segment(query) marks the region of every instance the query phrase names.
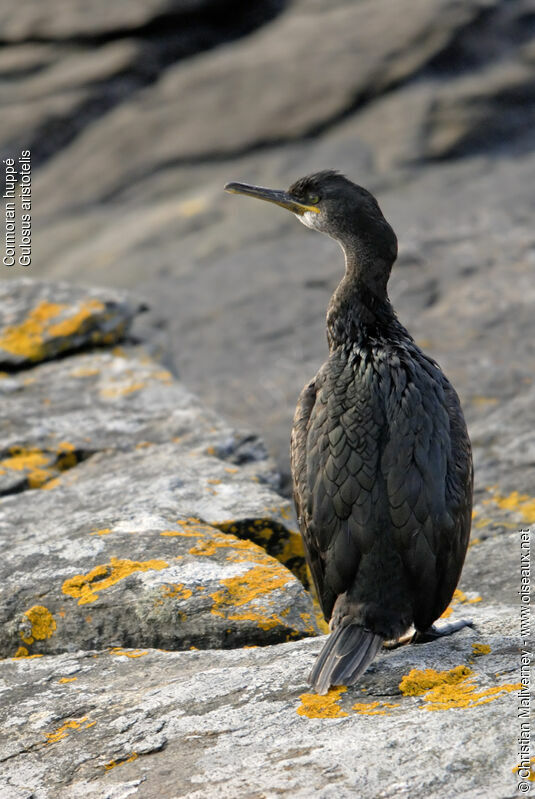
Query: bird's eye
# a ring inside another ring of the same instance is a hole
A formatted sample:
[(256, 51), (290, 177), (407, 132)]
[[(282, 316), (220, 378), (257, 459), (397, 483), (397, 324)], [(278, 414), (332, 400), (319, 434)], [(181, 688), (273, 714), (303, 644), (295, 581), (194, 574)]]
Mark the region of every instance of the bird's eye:
[(320, 199), (319, 195), (315, 194), (310, 194), (307, 199), (310, 204), (314, 205), (318, 203)]

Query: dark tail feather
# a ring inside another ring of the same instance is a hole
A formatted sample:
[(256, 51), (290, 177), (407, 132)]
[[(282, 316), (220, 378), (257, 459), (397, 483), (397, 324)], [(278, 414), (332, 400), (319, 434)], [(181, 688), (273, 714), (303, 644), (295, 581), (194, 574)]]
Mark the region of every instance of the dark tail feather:
[(331, 634), (319, 655), (308, 680), (318, 694), (326, 694), (331, 685), (351, 685), (364, 673), (375, 657), (383, 642), (382, 637), (357, 624), (353, 623), (348, 625), (339, 627)]

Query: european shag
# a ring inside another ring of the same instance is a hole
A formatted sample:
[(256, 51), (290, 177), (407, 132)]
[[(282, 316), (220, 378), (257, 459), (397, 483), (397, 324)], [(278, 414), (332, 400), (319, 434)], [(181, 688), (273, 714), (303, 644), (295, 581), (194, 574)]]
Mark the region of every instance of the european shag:
[(298, 398), (291, 439), (291, 459), (295, 504), (308, 561), (324, 616), (332, 631), (311, 672), (309, 682), (322, 695), (333, 685), (352, 685), (372, 662), (383, 642), (400, 640), (414, 625), (414, 640), (429, 640), (454, 631), (471, 622), (460, 622), (437, 629), (432, 624), (447, 609), (460, 576), (470, 535), (473, 476), (471, 446), (458, 396), (436, 362), (422, 352), (396, 315), (387, 295), (387, 284), (397, 253), (397, 239), (373, 195), (335, 171), (322, 171), (297, 180), (287, 192), (235, 183), (225, 185), (227, 191), (265, 200), (292, 211), (304, 225), (333, 237), (341, 246), (345, 256), (345, 274), (330, 300), (327, 313), (328, 360)]

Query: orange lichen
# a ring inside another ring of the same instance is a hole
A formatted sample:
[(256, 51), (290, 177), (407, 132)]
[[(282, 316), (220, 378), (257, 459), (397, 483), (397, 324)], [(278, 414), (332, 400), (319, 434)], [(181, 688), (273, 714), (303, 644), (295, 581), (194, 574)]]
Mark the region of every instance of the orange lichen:
[(401, 693), (405, 696), (416, 696), (424, 694), (438, 685), (444, 684), (453, 685), (465, 680), (468, 676), (472, 674), (472, 670), (467, 666), (460, 665), (448, 671), (438, 672), (432, 669), (422, 670), (412, 669), (408, 675), (404, 675), (399, 685)]
[(300, 696), (301, 704), (297, 709), (297, 713), (308, 718), (335, 718), (346, 717), (350, 714), (342, 710), (338, 703), (342, 693), (348, 689), (343, 686), (335, 688), (331, 688), (327, 694), (322, 696), (315, 694), (304, 693)]
[(75, 677), (69, 677), (71, 678), (66, 677), (62, 677), (57, 681), (61, 684), (66, 684), (77, 680), (78, 679), (75, 675)]
[(473, 643), (472, 646), (473, 652), (475, 656), (490, 654), (492, 650), (490, 646), (485, 644), (479, 643)]
[(124, 765), (124, 764), (132, 762), (138, 758), (138, 754), (134, 752), (127, 758), (122, 759), (115, 761), (117, 760), (112, 760), (104, 765), (105, 770), (108, 771), (118, 766)]
[(58, 316), (67, 306), (60, 304), (43, 301), (29, 313), (25, 321), (18, 325), (6, 327), (0, 339), (0, 348), (14, 355), (27, 358), (31, 360), (39, 360), (45, 357), (46, 352), (43, 337), (47, 329), (47, 323), (52, 319)]
[(164, 597), (168, 598), (187, 599), (191, 597), (193, 593), (191, 589), (185, 588), (183, 584), (171, 584), (167, 585), (161, 585), (161, 591)]
[(399, 686), (402, 693), (406, 696), (416, 696), (423, 695), (424, 703), (419, 708), (433, 711), (460, 708), (469, 708), (485, 704), (495, 700), (501, 693), (521, 690), (521, 683), (498, 685), (478, 691), (476, 683), (469, 679), (474, 674), (468, 666), (458, 666), (448, 671), (437, 672), (431, 669), (421, 671), (414, 669), (402, 679)]
[(102, 302), (95, 299), (84, 301), (78, 311), (71, 316), (49, 327), (47, 331), (48, 335), (55, 337), (67, 337), (80, 332), (87, 328), (86, 321), (96, 312), (104, 310), (105, 306)]
[(30, 659), (44, 656), (41, 654), (36, 654), (30, 655), (27, 648), (23, 646), (19, 646), (14, 656), (14, 659)]
[(521, 494), (517, 491), (514, 491), (505, 497), (496, 494), (493, 499), (500, 508), (517, 512), (525, 522), (530, 523), (535, 522), (535, 499), (526, 494)]
[(77, 719), (72, 719), (65, 722), (55, 731), (48, 733), (44, 733), (47, 744), (55, 743), (68, 736), (70, 730), (76, 730), (80, 728), (83, 722), (87, 720), (87, 716)]
[(26, 636), (24, 632), (20, 632), (20, 636), (23, 642), (29, 645), (33, 644), (35, 640), (44, 640), (50, 638), (56, 630), (56, 622), (50, 611), (45, 607), (41, 605), (35, 605), (23, 614), (29, 621), (31, 625), (31, 633)]
[(282, 587), (288, 583), (289, 573), (269, 566), (256, 566), (251, 569), (241, 576), (220, 580), (225, 589), (210, 595), (217, 606), (224, 604), (235, 607), (247, 604), (259, 597), (263, 597), (267, 593)]
[(20, 447), (13, 447), (9, 449), (10, 457), (3, 459), (0, 463), (0, 474), (5, 473), (5, 470), (20, 471), (26, 471), (29, 488), (38, 488), (53, 476), (53, 472), (48, 468), (42, 467), (49, 467), (51, 462), (51, 457), (38, 449), (28, 449)]
[(378, 701), (374, 701), (369, 703), (356, 703), (351, 707), (360, 715), (388, 715), (389, 710), (400, 706), (400, 703), (390, 703)]
[(451, 603), (442, 614), (440, 617), (441, 619), (449, 617), (453, 611), (453, 607), (458, 604), (473, 604), (482, 601), (482, 597), (478, 596), (473, 598), (469, 598), (464, 592), (459, 589), (455, 589)]
[(103, 528), (101, 529), (92, 531), (89, 535), (96, 536), (94, 535), (103, 536), (108, 535), (112, 533), (112, 530), (109, 528)]
[(126, 650), (119, 647), (115, 647), (110, 650), (110, 654), (121, 656), (125, 656), (129, 658), (138, 658), (148, 654), (148, 650)]
[[(271, 629), (279, 625), (286, 626), (286, 622), (275, 615), (265, 601), (269, 602), (269, 593), (286, 585), (289, 579), (289, 573), (281, 567), (277, 569), (273, 564), (268, 565), (259, 565), (254, 567), (241, 576), (221, 580), (224, 589), (209, 595), (215, 601), (211, 612), (215, 615), (234, 621), (253, 621), (263, 630)], [(233, 608), (251, 604), (254, 605), (245, 611), (239, 612), (232, 612)]]
[(78, 598), (78, 605), (90, 603), (98, 600), (98, 592), (111, 586), (135, 572), (143, 572), (151, 570), (160, 570), (168, 567), (168, 563), (162, 560), (153, 559), (143, 562), (139, 562), (112, 557), (109, 564), (98, 565), (87, 574), (79, 574), (64, 581), (62, 588), (63, 593)]

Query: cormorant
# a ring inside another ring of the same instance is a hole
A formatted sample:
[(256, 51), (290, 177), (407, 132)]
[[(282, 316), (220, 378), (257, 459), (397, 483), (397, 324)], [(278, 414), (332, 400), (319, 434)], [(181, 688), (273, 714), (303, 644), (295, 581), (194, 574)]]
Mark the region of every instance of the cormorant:
[(237, 183), (226, 184), (225, 190), (272, 202), (293, 212), (303, 224), (328, 235), (338, 242), (345, 254), (345, 273), (329, 303), (327, 314), (328, 360), (301, 393), (295, 413), (291, 441), (291, 457), (295, 504), (309, 565), (323, 612), (332, 629), (308, 679), (319, 694), (326, 693), (331, 685), (352, 685), (371, 663), (384, 641), (398, 641), (413, 625), (416, 630), (413, 640), (429, 640), (452, 632), (471, 622), (459, 622), (437, 629), (432, 624), (447, 608), (459, 579), (470, 535), (473, 476), (471, 446), (458, 396), (436, 362), (422, 352), (397, 317), (388, 298), (387, 284), (397, 253), (397, 239), (373, 195), (335, 171), (326, 170), (298, 179), (286, 192)]

